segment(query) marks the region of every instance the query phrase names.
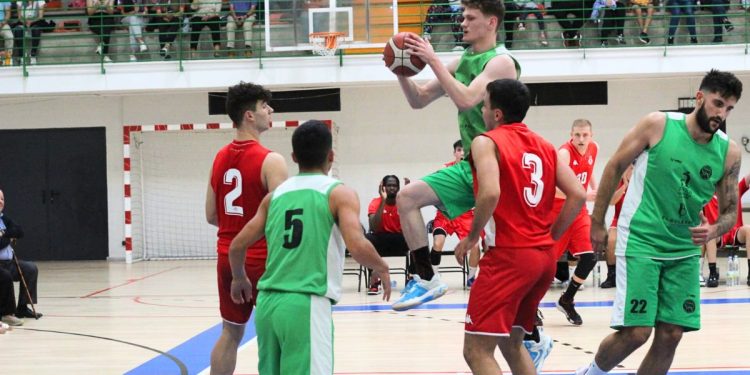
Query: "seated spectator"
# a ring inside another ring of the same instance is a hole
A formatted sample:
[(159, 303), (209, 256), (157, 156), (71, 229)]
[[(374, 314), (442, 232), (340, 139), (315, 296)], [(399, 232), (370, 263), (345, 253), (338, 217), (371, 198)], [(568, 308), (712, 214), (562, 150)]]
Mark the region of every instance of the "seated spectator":
[(0, 3), (0, 36), (4, 41), (3, 45), (4, 47), (4, 54), (2, 60), (0, 60), (0, 65), (8, 66), (12, 65), (13, 41), (14, 37), (9, 24), (10, 14), (10, 7), (9, 3)]
[(518, 27), (518, 31), (524, 31), (526, 27), (525, 21), (529, 15), (533, 15), (536, 19), (539, 31), (540, 31), (539, 41), (542, 46), (548, 46), (547, 37), (543, 14), (538, 4), (533, 0), (514, 0), (520, 11), (518, 15), (519, 20)]
[(227, 48), (229, 57), (235, 57), (235, 32), (238, 27), (242, 28), (245, 48), (245, 57), (252, 57), (252, 37), (253, 25), (256, 19), (255, 14), (257, 7), (257, 0), (230, 0), (230, 9), (227, 21), (226, 32), (227, 30)]
[(145, 43), (142, 33), (144, 22), (143, 17), (144, 9), (142, 9), (140, 2), (142, 0), (119, 0), (118, 8), (122, 17), (122, 23), (128, 25), (131, 53), (129, 58), (132, 62), (137, 61), (136, 53), (145, 52), (149, 49)]
[(44, 19), (44, 14), (45, 0), (23, 0), (14, 2), (18, 13), (18, 19), (20, 24), (12, 30), (14, 37), (14, 54), (17, 60), (26, 54), (24, 54), (24, 49), (29, 47), (24, 44), (24, 35), (26, 34), (31, 36), (30, 40), (31, 46), (29, 58), (29, 64), (33, 65), (37, 63), (37, 55), (42, 31), (47, 25)]
[[(11, 244), (11, 239), (17, 239), (22, 238), (24, 234), (22, 228), (16, 224), (4, 214), (4, 193), (0, 189), (0, 269), (10, 274), (13, 281), (21, 281), (20, 275), (13, 259), (14, 254), (14, 250)], [(15, 316), (19, 318), (41, 318), (43, 314), (39, 313), (34, 314), (27, 304), (37, 302), (37, 290), (38, 268), (33, 262), (21, 260), (16, 256), (27, 286), (28, 292), (23, 283), (21, 283), (19, 292), (18, 303), (16, 307)], [(28, 300), (27, 294), (31, 295), (31, 301)]]
[(103, 62), (113, 62), (109, 55), (111, 34), (113, 30), (115, 21), (113, 17), (114, 13), (114, 0), (87, 0), (86, 10), (88, 15), (88, 22), (89, 28), (99, 39), (98, 45), (95, 51), (97, 55), (103, 55)]
[(219, 57), (220, 43), (220, 15), (222, 4), (221, 0), (192, 0), (191, 9), (195, 11), (189, 22), (191, 30), (190, 43), (190, 47), (193, 59), (197, 57), (197, 52), (201, 31), (206, 27), (210, 28), (213, 45), (214, 57)]
[(511, 49), (513, 44), (514, 37), (513, 33), (519, 18), (520, 9), (514, 0), (504, 0), (505, 11), (504, 16), (503, 22), (503, 26), (505, 33), (505, 39), (504, 44), (507, 49)]
[[(623, 3), (613, 0), (598, 0), (594, 3), (591, 18), (603, 21), (603, 23), (600, 31), (601, 47), (608, 47), (608, 39), (612, 32), (615, 31), (617, 44), (622, 45), (626, 44), (624, 37), (624, 24), (626, 11)], [(602, 17), (598, 18), (596, 13), (600, 13)]]
[[(640, 32), (639, 35), (639, 41), (644, 44), (650, 44), (650, 39), (648, 35), (648, 29), (652, 21), (653, 15), (654, 13), (653, 0), (630, 0), (636, 16), (636, 20), (638, 24)], [(646, 15), (644, 19), (643, 15), (643, 11), (644, 7), (646, 10)]]
[(723, 27), (728, 32), (732, 31), (734, 27), (729, 20), (726, 15), (729, 5), (728, 0), (703, 0), (702, 6), (713, 14), (713, 21), (714, 35), (712, 43), (723, 43)]
[(160, 56), (167, 60), (171, 58), (170, 52), (171, 47), (177, 37), (181, 19), (184, 13), (184, 6), (181, 0), (151, 0), (153, 4), (149, 7), (148, 11), (151, 16), (145, 30), (151, 32), (158, 31), (158, 35), (160, 47)]
[(16, 308), (13, 280), (11, 274), (4, 269), (0, 267), (0, 321), (7, 326), (21, 326), (25, 322), (15, 316)]
[[(369, 205), (368, 212), (370, 231), (365, 235), (381, 256), (393, 256), (406, 255), (409, 250), (402, 232), (400, 220), (396, 204), (396, 198), (397, 194), (400, 189), (400, 183), (398, 177), (394, 175), (387, 175), (382, 180), (379, 186), (379, 197), (372, 200)], [(376, 277), (371, 278), (368, 294), (372, 295), (380, 293), (380, 280)]]
[(451, 31), (455, 41), (454, 51), (462, 50), (466, 47), (463, 42), (463, 32), (461, 26), (463, 8), (459, 0), (433, 0), (432, 5), (428, 8), (426, 18), (423, 27), (423, 38), (429, 42), (432, 38), (432, 33), (434, 25), (445, 24), (451, 26)]
[(682, 19), (684, 18), (687, 25), (690, 36), (690, 44), (697, 44), (696, 28), (695, 24), (694, 7), (695, 5), (694, 0), (667, 0), (667, 8), (670, 13), (670, 18), (667, 43), (670, 45), (674, 45), (674, 39), (677, 27)]
[(553, 1), (552, 6), (547, 8), (547, 13), (556, 18), (562, 29), (562, 35), (563, 43), (565, 47), (580, 47), (580, 31), (587, 16), (587, 10), (586, 3), (582, 0), (563, 0), (561, 1)]

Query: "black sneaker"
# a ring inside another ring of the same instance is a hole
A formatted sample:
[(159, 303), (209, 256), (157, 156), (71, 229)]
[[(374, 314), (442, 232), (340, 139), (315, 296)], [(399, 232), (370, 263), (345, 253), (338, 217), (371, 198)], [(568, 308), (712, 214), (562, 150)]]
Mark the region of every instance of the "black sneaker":
[(719, 283), (719, 274), (717, 273), (710, 273), (706, 285), (707, 287), (712, 288), (718, 287)]
[(625, 39), (623, 34), (618, 34), (616, 38), (618, 45), (625, 45), (626, 43)]
[(616, 278), (615, 274), (608, 274), (606, 279), (600, 284), (600, 288), (606, 289), (608, 288), (612, 288), (616, 286)]
[(25, 308), (18, 309), (15, 314), (16, 317), (21, 318), (32, 318), (37, 319), (42, 318), (43, 314), (37, 312), (36, 314), (30, 309), (27, 307), (23, 307)]
[(668, 45), (673, 45), (674, 43), (674, 37), (668, 37), (667, 42)]
[(729, 20), (726, 20), (724, 26), (726, 31), (729, 32), (730, 32), (734, 30), (734, 26), (732, 24)]
[(561, 296), (559, 300), (556, 303), (557, 309), (565, 314), (566, 318), (571, 324), (578, 325), (582, 325), (582, 319), (576, 311), (574, 307), (575, 303), (571, 300), (572, 301), (567, 301)]
[(698, 41), (696, 37), (691, 37), (690, 40), (690, 44), (698, 44)]
[(722, 36), (717, 36), (713, 38), (712, 43), (716, 44), (717, 43), (722, 43), (723, 41), (723, 40)]
[[(544, 326), (543, 325), (543, 321), (544, 317), (540, 309), (537, 309), (537, 312), (535, 320), (535, 326), (540, 327)], [(749, 279), (749, 284), (750, 282), (750, 277)]]
[(649, 38), (647, 33), (645, 32), (641, 32), (639, 35), (639, 41), (644, 44), (650, 44), (650, 38)]

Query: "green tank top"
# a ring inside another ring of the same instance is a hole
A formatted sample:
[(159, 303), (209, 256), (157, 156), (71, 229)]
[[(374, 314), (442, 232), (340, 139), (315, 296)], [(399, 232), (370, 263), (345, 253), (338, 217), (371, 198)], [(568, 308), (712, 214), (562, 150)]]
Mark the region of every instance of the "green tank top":
[(618, 232), (616, 254), (620, 255), (670, 259), (700, 255), (700, 247), (692, 243), (689, 228), (700, 224), (700, 212), (713, 196), (716, 185), (723, 175), (726, 155), (729, 142), (726, 134), (718, 130), (707, 144), (698, 144), (688, 132), (685, 113), (666, 113), (666, 122), (662, 139), (652, 148), (644, 152), (636, 158), (634, 170), (618, 221)]
[(265, 231), (267, 241), (268, 255), (265, 272), (258, 283), (258, 290), (304, 293), (317, 295), (329, 298), (334, 304), (340, 299), (345, 247), (339, 230), (330, 211), (329, 202), (330, 191), (341, 182), (322, 174), (301, 174), (285, 181), (274, 191), (270, 202)]
[[(499, 55), (508, 55), (514, 62), (517, 74), (516, 79), (520, 78), (521, 70), (520, 63), (502, 46), (480, 53), (474, 54), (471, 49), (467, 49), (462, 56), (456, 69), (454, 76), (457, 80), (467, 86), (483, 71), (487, 63), (493, 58)], [(476, 136), (486, 132), (486, 127), (483, 119), (481, 109), (484, 103), (480, 102), (475, 106), (464, 111), (459, 111), (458, 116), (459, 130), (463, 147), (467, 156), (469, 155), (471, 143)]]

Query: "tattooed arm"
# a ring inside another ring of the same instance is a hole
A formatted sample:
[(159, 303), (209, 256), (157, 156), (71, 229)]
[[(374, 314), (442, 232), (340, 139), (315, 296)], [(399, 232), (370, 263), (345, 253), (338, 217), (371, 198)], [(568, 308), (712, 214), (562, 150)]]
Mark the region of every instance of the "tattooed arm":
[(741, 159), (740, 151), (736, 143), (730, 140), (729, 148), (727, 152), (727, 157), (725, 163), (725, 173), (722, 179), (718, 183), (716, 189), (719, 205), (719, 217), (715, 224), (715, 236), (710, 238), (717, 237), (725, 233), (736, 224), (737, 218), (738, 190), (737, 190)]

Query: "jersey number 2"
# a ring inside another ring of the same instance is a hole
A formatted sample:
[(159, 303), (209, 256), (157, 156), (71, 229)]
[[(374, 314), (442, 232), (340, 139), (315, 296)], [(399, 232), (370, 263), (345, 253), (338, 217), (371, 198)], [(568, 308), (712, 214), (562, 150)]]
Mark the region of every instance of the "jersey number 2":
[(527, 204), (531, 207), (536, 207), (541, 200), (544, 189), (544, 183), (542, 180), (543, 172), (542, 161), (538, 155), (531, 153), (524, 153), (522, 159), (523, 167), (526, 169), (531, 169), (530, 178), (532, 187), (524, 187), (524, 198)]
[(235, 185), (231, 191), (224, 196), (224, 204), (225, 214), (239, 216), (243, 216), (244, 212), (243, 207), (241, 206), (234, 205), (234, 201), (238, 199), (242, 192), (242, 177), (239, 170), (234, 168), (231, 168), (226, 171), (223, 178), (225, 185)]

